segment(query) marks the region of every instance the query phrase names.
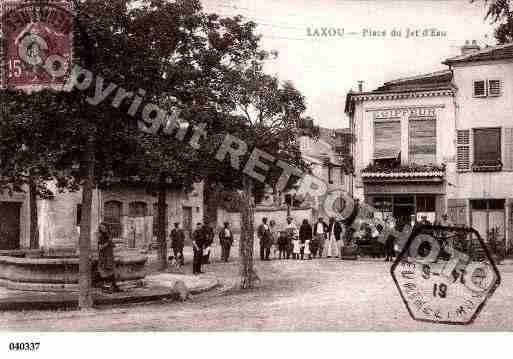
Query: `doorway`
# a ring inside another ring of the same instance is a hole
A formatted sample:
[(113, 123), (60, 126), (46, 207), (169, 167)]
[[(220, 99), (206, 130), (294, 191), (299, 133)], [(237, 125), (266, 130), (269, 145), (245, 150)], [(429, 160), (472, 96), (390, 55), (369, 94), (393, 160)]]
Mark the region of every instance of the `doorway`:
[(20, 249), (20, 216), (21, 202), (0, 202), (0, 250), (13, 250)]
[(415, 196), (394, 196), (393, 203), (393, 215), (397, 222), (398, 227), (400, 228), (407, 223), (410, 223), (411, 216), (416, 214), (415, 205)]

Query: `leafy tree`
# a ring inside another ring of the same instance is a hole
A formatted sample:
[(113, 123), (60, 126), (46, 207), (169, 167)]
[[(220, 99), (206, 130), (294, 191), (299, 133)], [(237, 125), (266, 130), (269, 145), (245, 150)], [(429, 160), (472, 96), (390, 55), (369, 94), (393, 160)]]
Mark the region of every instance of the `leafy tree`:
[[(154, 0), (116, 0), (105, 2), (90, 0), (73, 0), (74, 47), (75, 63), (90, 71), (97, 82), (87, 89), (74, 87), (61, 92), (47, 91), (20, 99), (8, 91), (2, 92), (4, 102), (13, 104), (1, 119), (2, 131), (13, 124), (19, 124), (0, 142), (5, 167), (2, 174), (12, 184), (17, 185), (36, 177), (40, 184), (53, 177), (61, 188), (71, 190), (82, 188), (82, 214), (79, 244), (80, 261), (79, 285), (80, 289), (79, 306), (86, 309), (92, 305), (90, 259), (92, 194), (95, 187), (112, 185), (122, 179), (125, 184), (135, 180), (149, 190), (158, 192), (160, 258), (165, 266), (165, 191), (170, 188), (188, 189), (193, 181), (206, 178), (221, 184), (228, 189), (238, 189), (243, 222), (243, 234), (241, 242), (242, 272), (241, 287), (250, 288), (255, 277), (252, 264), (253, 232), (253, 209), (252, 198), (255, 180), (231, 167), (228, 158), (222, 166), (211, 159), (223, 141), (228, 131), (247, 143), (249, 149), (258, 148), (284, 161), (301, 164), (295, 137), (295, 126), (305, 108), (303, 96), (290, 84), (280, 84), (278, 80), (262, 73), (262, 64), (270, 55), (259, 48), (259, 37), (254, 34), (256, 23), (244, 22), (241, 17), (227, 18), (204, 14), (198, 0), (180, 0), (173, 2)], [(135, 92), (145, 88), (144, 100), (158, 105), (171, 113), (178, 107), (181, 111), (181, 117), (192, 125), (188, 132), (177, 135), (193, 143), (201, 141), (201, 145), (184, 150), (183, 141), (176, 141), (177, 132), (167, 127), (168, 123), (145, 119), (139, 111), (133, 116), (127, 115), (133, 102), (125, 100), (112, 107), (112, 99), (91, 104), (97, 89), (108, 90), (110, 81), (118, 87)], [(205, 135), (198, 137), (195, 126), (201, 124)], [(14, 107), (24, 103), (26, 111), (16, 111)], [(38, 125), (29, 131), (31, 123)], [(32, 143), (20, 148), (20, 143)], [(11, 143), (9, 139), (22, 139)]]
[[(487, 7), (487, 10), (485, 18), (491, 20), (493, 24), (497, 26), (495, 30), (495, 37), (499, 44), (503, 44), (513, 42), (513, 3), (509, 0), (484, 0), (485, 7)], [(475, 2), (478, 0), (471, 0), (471, 2)]]
[(217, 169), (210, 172), (209, 181), (221, 184), (225, 190), (238, 190), (238, 208), (241, 215), (241, 232), (240, 247), (241, 269), (241, 289), (252, 288), (257, 277), (253, 265), (254, 231), (254, 196), (256, 188), (264, 182), (282, 190), (291, 187), (299, 177), (300, 171), (287, 181), (280, 180), (283, 169), (278, 163), (291, 165), (303, 170), (307, 167), (302, 160), (297, 141), (298, 125), (306, 108), (303, 95), (289, 82), (280, 83), (278, 79), (263, 72), (263, 64), (270, 54), (262, 51), (255, 51), (245, 63), (241, 64), (235, 69), (229, 68), (225, 69), (225, 80), (222, 85), (222, 92), (226, 94), (228, 103), (231, 107), (230, 116), (230, 134), (242, 141), (249, 150), (241, 161), (246, 164), (254, 150), (259, 150), (269, 166), (267, 173), (252, 174), (245, 168), (235, 163), (232, 158), (224, 158), (224, 170)]

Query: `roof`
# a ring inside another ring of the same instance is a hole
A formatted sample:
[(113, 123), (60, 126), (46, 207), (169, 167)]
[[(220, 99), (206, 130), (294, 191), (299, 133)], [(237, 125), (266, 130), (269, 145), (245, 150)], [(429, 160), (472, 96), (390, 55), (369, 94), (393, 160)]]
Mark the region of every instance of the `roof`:
[(337, 139), (336, 134), (350, 134), (352, 129), (348, 128), (334, 129), (319, 127), (319, 139), (331, 145), (331, 146), (335, 146), (340, 145), (339, 141)]
[(448, 69), (437, 71), (425, 74), (401, 78), (386, 82), (381, 86), (374, 90), (369, 92), (349, 92), (346, 97), (345, 112), (349, 114), (352, 110), (352, 97), (364, 95), (382, 95), (408, 93), (421, 93), (432, 91), (453, 91), (455, 87), (452, 82), (453, 76), (452, 70)]
[(370, 93), (376, 94), (378, 93), (399, 92), (423, 91), (430, 90), (453, 89), (452, 80), (453, 75), (451, 70), (441, 70), (436, 72), (403, 78), (398, 79), (387, 82)]
[(513, 43), (506, 44), (495, 46), (488, 46), (481, 50), (458, 56), (447, 59), (441, 63), (449, 65), (459, 63), (473, 62), (480, 61), (487, 61), (505, 59), (513, 59)]

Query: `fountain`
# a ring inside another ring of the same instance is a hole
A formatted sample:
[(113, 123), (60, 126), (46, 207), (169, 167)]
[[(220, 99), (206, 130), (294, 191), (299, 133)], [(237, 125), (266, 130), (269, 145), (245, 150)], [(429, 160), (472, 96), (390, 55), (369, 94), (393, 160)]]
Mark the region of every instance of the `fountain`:
[[(78, 283), (79, 261), (75, 248), (59, 248), (61, 249), (37, 250), (22, 250), (0, 251), (0, 286), (14, 290), (60, 292), (78, 292)], [(135, 250), (115, 250), (116, 275), (119, 282), (140, 282), (146, 275), (146, 268), (147, 256), (142, 254)], [(98, 258), (97, 252), (92, 254), (92, 274), (96, 273)]]

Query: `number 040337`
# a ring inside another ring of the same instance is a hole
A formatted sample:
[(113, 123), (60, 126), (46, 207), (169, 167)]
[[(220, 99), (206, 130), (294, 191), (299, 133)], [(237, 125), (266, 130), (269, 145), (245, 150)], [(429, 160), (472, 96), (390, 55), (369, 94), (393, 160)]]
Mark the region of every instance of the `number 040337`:
[(17, 343), (11, 342), (13, 343), (9, 343), (9, 350), (12, 351), (36, 351), (40, 348), (40, 343), (38, 342), (15, 342)]

